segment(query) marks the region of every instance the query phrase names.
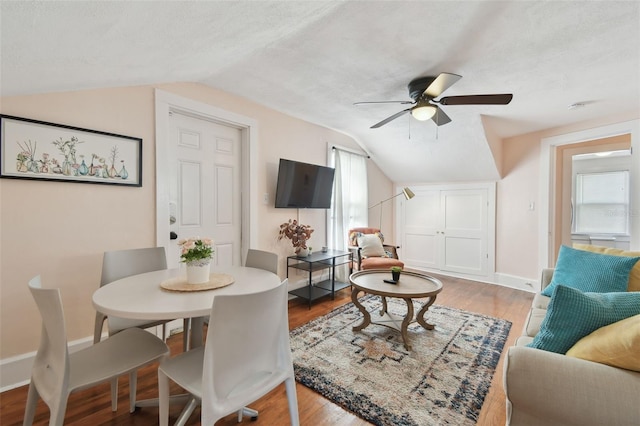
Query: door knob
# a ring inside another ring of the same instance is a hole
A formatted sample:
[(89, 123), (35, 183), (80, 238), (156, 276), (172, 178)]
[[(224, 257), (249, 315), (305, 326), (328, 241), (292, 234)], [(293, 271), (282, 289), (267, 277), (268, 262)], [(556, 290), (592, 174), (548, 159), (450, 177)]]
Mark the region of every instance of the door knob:
[(171, 231), (170, 234), (170, 240), (174, 240), (178, 238), (178, 236), (175, 232)]

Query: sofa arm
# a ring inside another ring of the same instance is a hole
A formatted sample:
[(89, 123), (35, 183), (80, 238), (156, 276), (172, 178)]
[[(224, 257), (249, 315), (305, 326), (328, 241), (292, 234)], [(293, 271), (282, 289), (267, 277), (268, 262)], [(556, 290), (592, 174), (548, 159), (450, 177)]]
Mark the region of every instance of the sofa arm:
[(640, 373), (527, 347), (510, 347), (505, 360), (503, 381), (507, 402), (507, 425), (540, 425), (544, 424), (594, 426), (609, 425), (629, 426), (637, 425), (640, 418), (640, 404), (638, 398), (640, 394)]
[(541, 279), (541, 284), (540, 291), (544, 290), (551, 282), (553, 276), (554, 268), (545, 268), (542, 270)]

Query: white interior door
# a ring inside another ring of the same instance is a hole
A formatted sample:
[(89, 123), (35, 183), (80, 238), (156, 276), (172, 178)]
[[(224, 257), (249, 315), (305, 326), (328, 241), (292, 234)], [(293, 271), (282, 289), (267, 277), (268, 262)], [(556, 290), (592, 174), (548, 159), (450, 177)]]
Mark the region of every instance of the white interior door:
[(440, 204), (442, 224), (440, 231), (441, 239), (440, 253), (441, 257), (440, 269), (448, 271), (476, 275), (486, 275), (488, 262), (487, 247), (488, 228), (487, 224), (488, 200), (487, 191), (479, 189), (471, 190), (452, 190), (442, 191)]
[(168, 262), (170, 267), (177, 267), (179, 259), (178, 239), (195, 236), (209, 237), (214, 240), (215, 251), (213, 265), (240, 265), (241, 259), (241, 131), (234, 127), (173, 112), (169, 119), (169, 170), (170, 174), (169, 191), (170, 214), (176, 219), (169, 229), (177, 234), (177, 240), (171, 240), (168, 250)]
[(438, 252), (439, 248), (438, 237), (440, 222), (440, 190), (414, 189), (415, 197), (411, 200), (405, 202), (402, 217), (404, 232), (402, 237), (402, 259), (405, 264), (430, 269), (439, 268)]
[(459, 273), (463, 274), (488, 276), (493, 255), (489, 252), (494, 244), (491, 238), (493, 228), (490, 222), (496, 218), (491, 213), (490, 204), (496, 201), (490, 185), (480, 184), (479, 186), (459, 185), (412, 187), (416, 197), (400, 205), (400, 222), (398, 226), (402, 248), (401, 252), (403, 261), (407, 267), (411, 267)]

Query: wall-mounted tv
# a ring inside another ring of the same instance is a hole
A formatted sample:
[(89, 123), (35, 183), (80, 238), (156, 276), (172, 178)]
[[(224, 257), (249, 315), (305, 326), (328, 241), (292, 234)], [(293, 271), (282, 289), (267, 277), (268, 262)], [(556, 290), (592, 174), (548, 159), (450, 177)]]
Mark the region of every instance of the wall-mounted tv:
[(284, 159), (280, 159), (275, 200), (275, 208), (308, 208), (327, 209), (331, 207), (331, 202), (335, 169), (328, 167), (311, 164)]

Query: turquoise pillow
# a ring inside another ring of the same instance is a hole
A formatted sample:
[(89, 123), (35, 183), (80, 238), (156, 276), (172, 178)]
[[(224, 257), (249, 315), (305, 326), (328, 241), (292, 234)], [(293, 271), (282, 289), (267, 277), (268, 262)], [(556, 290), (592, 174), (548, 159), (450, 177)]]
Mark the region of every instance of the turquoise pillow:
[(526, 346), (560, 354), (564, 354), (581, 338), (600, 328), (635, 315), (640, 314), (640, 292), (584, 293), (579, 290), (558, 284), (555, 288), (539, 331), (532, 342)]
[(612, 292), (623, 292), (627, 290), (630, 272), (640, 257), (629, 257), (609, 255), (574, 249), (563, 245), (560, 250), (551, 283), (540, 294), (550, 297), (557, 285), (565, 285), (586, 292), (595, 292), (599, 293)]

